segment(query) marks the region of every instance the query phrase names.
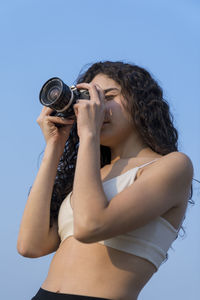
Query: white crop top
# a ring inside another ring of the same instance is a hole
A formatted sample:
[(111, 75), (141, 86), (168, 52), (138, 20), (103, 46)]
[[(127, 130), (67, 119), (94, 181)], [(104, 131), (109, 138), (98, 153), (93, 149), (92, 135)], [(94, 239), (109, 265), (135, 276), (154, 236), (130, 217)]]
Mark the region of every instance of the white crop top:
[[(138, 256), (147, 260), (154, 264), (157, 270), (161, 264), (167, 257), (167, 253), (173, 241), (177, 238), (180, 227), (176, 229), (165, 219), (160, 216), (155, 219), (144, 226), (122, 235), (120, 235), (98, 242), (106, 246), (110, 247)], [(132, 184), (136, 176), (138, 169), (157, 160), (157, 159), (129, 170), (126, 172), (109, 180), (103, 182), (103, 188), (108, 201), (110, 201), (114, 196), (125, 188)], [(72, 192), (71, 191), (63, 201), (60, 207), (58, 217), (58, 232), (61, 239), (61, 243), (68, 237), (73, 235), (73, 211), (70, 202), (70, 196)]]

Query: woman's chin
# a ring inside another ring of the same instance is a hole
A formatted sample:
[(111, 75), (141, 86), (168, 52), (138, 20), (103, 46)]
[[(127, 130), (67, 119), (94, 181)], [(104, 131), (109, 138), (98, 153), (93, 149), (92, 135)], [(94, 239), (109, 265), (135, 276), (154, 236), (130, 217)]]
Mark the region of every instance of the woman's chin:
[(109, 147), (111, 143), (111, 136), (109, 136), (101, 132), (100, 139), (100, 144), (104, 146), (108, 146)]

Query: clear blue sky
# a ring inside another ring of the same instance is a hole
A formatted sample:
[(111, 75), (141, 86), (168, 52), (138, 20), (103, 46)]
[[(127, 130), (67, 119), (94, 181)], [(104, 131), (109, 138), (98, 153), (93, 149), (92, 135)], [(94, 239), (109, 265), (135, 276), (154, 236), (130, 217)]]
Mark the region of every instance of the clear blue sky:
[[(36, 259), (24, 258), (17, 253), (16, 246), (19, 227), (26, 201), (29, 188), (32, 184), (38, 170), (38, 156), (45, 146), (44, 139), (36, 120), (42, 108), (38, 96), (42, 84), (52, 76), (58, 76), (70, 85), (74, 82), (81, 68), (86, 64), (101, 60), (121, 60), (135, 63), (149, 70), (163, 87), (165, 97), (170, 105), (179, 134), (179, 149), (190, 157), (194, 166), (194, 178), (200, 180), (200, 140), (199, 136), (200, 126), (200, 87), (199, 83), (200, 73), (200, 2), (196, 0), (142, 0), (138, 1), (130, 0), (86, 0), (82, 1), (46, 0), (2, 0), (0, 4), (0, 35), (1, 39), (0, 56), (1, 114), (1, 242), (0, 258), (1, 299), (29, 300), (35, 294), (46, 277), (53, 254)], [(200, 186), (194, 181), (194, 199), (197, 205), (189, 207), (184, 225), (186, 232), (185, 238), (176, 240), (173, 245), (174, 250), (169, 250), (169, 259), (153, 277), (140, 294), (139, 300), (195, 300), (200, 299), (199, 255), (200, 251)]]

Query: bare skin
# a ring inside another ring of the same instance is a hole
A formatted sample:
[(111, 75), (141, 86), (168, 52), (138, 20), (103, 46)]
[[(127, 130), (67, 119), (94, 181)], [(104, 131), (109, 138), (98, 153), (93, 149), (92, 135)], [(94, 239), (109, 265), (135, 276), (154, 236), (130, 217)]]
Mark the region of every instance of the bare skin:
[[(142, 258), (103, 245), (97, 242), (85, 243), (80, 241), (81, 234), (85, 237), (96, 230), (88, 230), (86, 224), (80, 235), (81, 221), (78, 216), (87, 215), (84, 220), (89, 220), (93, 212), (97, 214), (94, 219), (102, 220), (105, 213), (107, 201), (101, 187), (101, 181), (106, 181), (129, 170), (158, 158), (158, 160), (138, 171), (135, 181), (144, 178), (151, 169), (151, 175), (163, 170), (170, 160), (174, 162), (173, 154), (162, 156), (152, 150), (144, 143), (134, 128), (127, 113), (124, 109), (122, 103), (123, 99), (120, 86), (114, 81), (103, 74), (99, 74), (92, 80), (91, 84), (82, 84), (79, 88), (89, 88), (91, 99), (75, 104), (78, 133), (80, 140), (79, 152), (76, 167), (71, 205), (74, 210), (74, 218), (77, 232), (77, 236), (69, 236), (62, 244), (56, 243), (56, 252), (53, 258), (46, 278), (41, 287), (46, 290), (53, 292), (93, 296), (116, 300), (136, 300), (141, 290), (156, 271), (155, 266), (150, 262)], [(19, 252), (28, 257), (40, 257), (50, 249), (52, 249), (52, 245), (46, 237), (49, 237), (49, 209), (51, 193), (58, 163), (68, 136), (72, 121), (62, 121), (65, 126), (58, 130), (53, 124), (61, 121), (49, 115), (51, 111), (49, 108), (44, 108), (38, 120), (47, 144), (45, 159), (30, 194), (23, 217), (19, 237)], [(175, 229), (179, 228), (187, 206), (188, 194), (186, 189), (173, 193), (174, 199), (170, 209), (166, 209), (164, 214), (158, 213), (169, 222)], [(111, 162), (99, 171), (98, 156), (99, 143), (111, 148)], [(148, 218), (149, 211), (142, 201), (138, 205), (143, 205), (142, 221)], [(84, 206), (79, 200), (84, 198), (85, 192), (84, 188), (90, 186)], [(122, 208), (127, 206), (118, 199), (118, 213)], [(57, 230), (59, 224), (55, 224), (57, 228), (52, 239), (59, 241)], [(177, 168), (170, 165), (170, 172), (175, 172)], [(29, 246), (31, 242), (35, 245), (33, 251)], [(128, 203), (131, 207), (133, 201), (131, 196)], [(46, 241), (47, 246), (41, 247), (42, 241)], [(143, 184), (139, 191), (138, 195), (142, 194)], [(162, 196), (158, 196), (159, 200), (163, 200), (163, 189)], [(111, 210), (109, 217), (115, 215)], [(91, 197), (91, 192), (98, 197)], [(190, 188), (189, 180), (186, 188)], [(153, 211), (158, 210), (158, 204)], [(40, 233), (40, 238), (34, 233)], [(134, 202), (140, 198), (135, 197)], [(150, 203), (151, 208), (154, 197)], [(152, 190), (156, 186), (155, 181)], [(101, 213), (102, 219), (98, 217)], [(127, 218), (127, 214), (122, 215)], [(171, 197), (166, 200), (170, 201)], [(112, 222), (116, 226), (116, 222)]]
[[(41, 287), (52, 292), (63, 293), (67, 293), (93, 296), (117, 300), (136, 300), (142, 289), (156, 271), (155, 266), (147, 260), (97, 243), (85, 244), (78, 241), (71, 235), (61, 244), (52, 260), (47, 277)], [(178, 228), (186, 209), (187, 201), (184, 201), (175, 208), (170, 209), (169, 211), (162, 215), (173, 227)], [(123, 169), (122, 174), (130, 169), (143, 164), (156, 158), (163, 157), (155, 153), (153, 156), (144, 158), (124, 160), (118, 164), (118, 169)], [(120, 174), (116, 171), (110, 175), (111, 171), (111, 166), (107, 166), (101, 169), (101, 173), (102, 181), (112, 178)], [(151, 168), (151, 164), (144, 167), (139, 170), (135, 179), (136, 181), (147, 168)], [(73, 197), (71, 197), (71, 205), (73, 209)]]

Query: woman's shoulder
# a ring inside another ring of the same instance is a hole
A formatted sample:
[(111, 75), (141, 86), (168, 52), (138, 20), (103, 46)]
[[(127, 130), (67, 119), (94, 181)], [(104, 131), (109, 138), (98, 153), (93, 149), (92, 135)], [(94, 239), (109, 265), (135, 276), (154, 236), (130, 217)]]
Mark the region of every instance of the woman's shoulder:
[(162, 189), (166, 191), (166, 187), (169, 187), (169, 191), (170, 197), (174, 197), (172, 196), (175, 195), (175, 199), (173, 207), (166, 212), (163, 217), (171, 221), (172, 225), (173, 223), (175, 227), (178, 219), (180, 221), (187, 206), (189, 193), (190, 192), (193, 175), (193, 165), (191, 160), (189, 156), (182, 152), (175, 151), (161, 157), (151, 164), (150, 164), (139, 170), (140, 171), (137, 177), (138, 180), (140, 176), (140, 182), (144, 181), (151, 180), (153, 186), (155, 182), (155, 188)]
[(170, 165), (173, 169), (177, 169), (178, 168), (184, 172), (189, 174), (193, 173), (193, 164), (189, 156), (186, 154), (182, 152), (176, 151), (174, 151), (161, 157), (158, 161), (161, 167), (167, 164), (171, 164)]
[(178, 151), (174, 151), (161, 157), (154, 162), (154, 163), (147, 165), (147, 167), (141, 169), (139, 176), (141, 176), (148, 173), (152, 176), (158, 174), (160, 174), (160, 176), (164, 175), (163, 178), (166, 178), (164, 174), (165, 174), (174, 181), (177, 180), (177, 185), (178, 183), (178, 179), (184, 185), (189, 187), (191, 184), (193, 176), (194, 171), (193, 164), (190, 158), (187, 154)]
[(152, 163), (140, 169), (137, 175), (137, 179), (142, 175), (149, 173), (153, 174), (159, 172), (160, 174), (164, 171), (165, 173), (169, 173), (170, 176), (175, 175), (172, 177), (180, 177), (185, 180), (185, 184), (190, 184), (192, 179), (194, 170), (193, 168), (193, 164), (189, 156), (186, 154), (182, 152), (176, 151), (174, 151), (159, 157)]

